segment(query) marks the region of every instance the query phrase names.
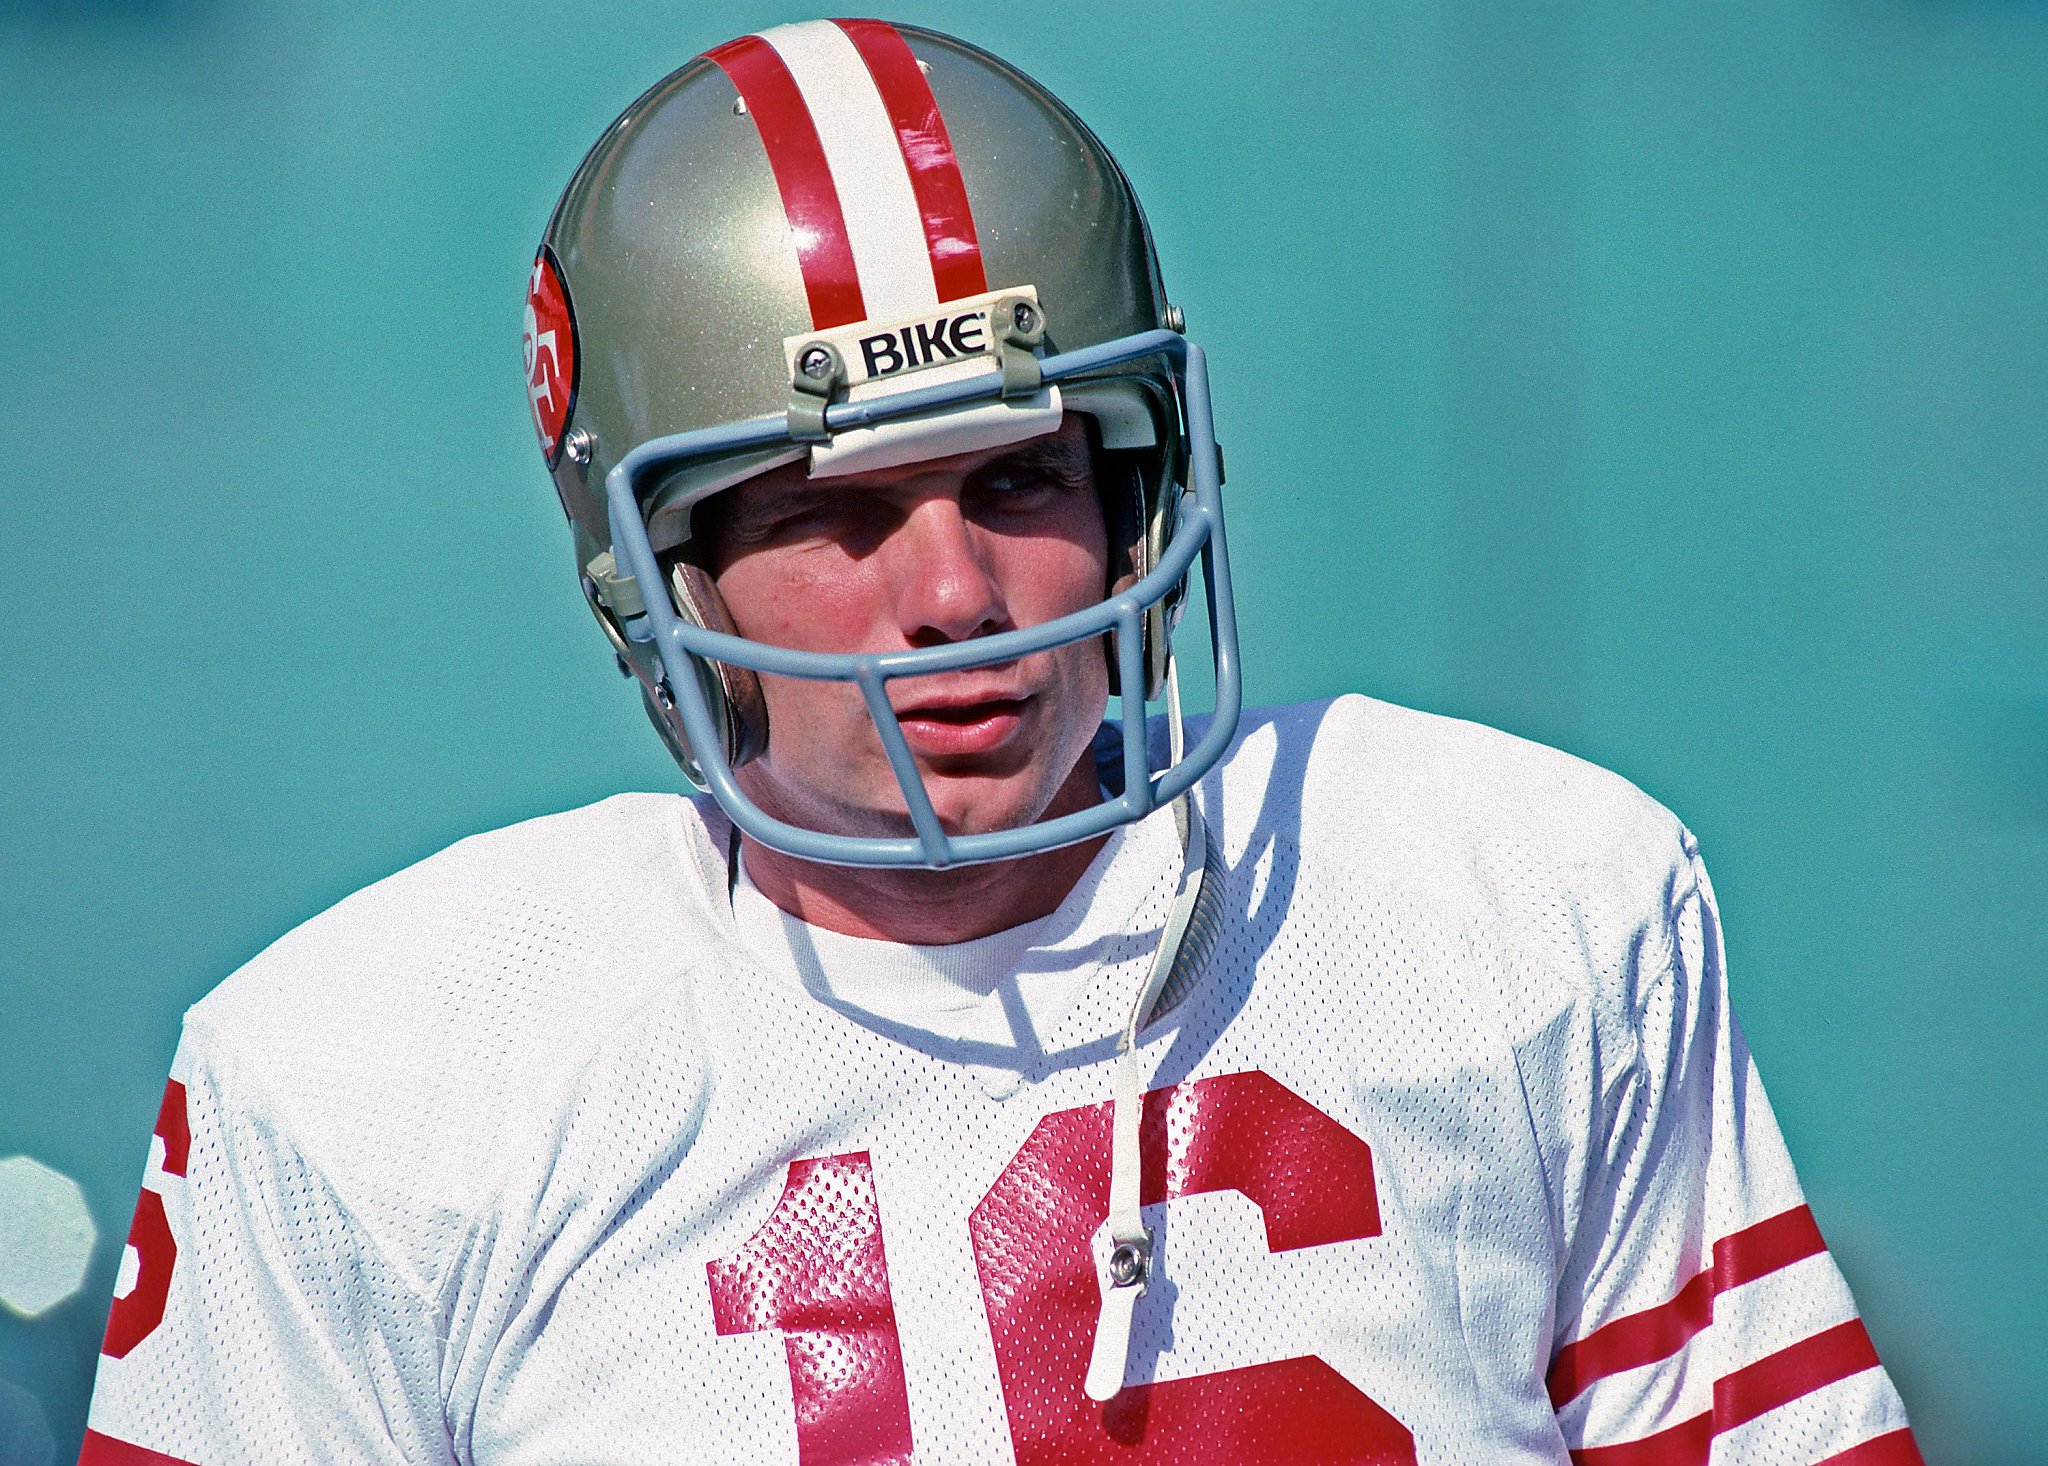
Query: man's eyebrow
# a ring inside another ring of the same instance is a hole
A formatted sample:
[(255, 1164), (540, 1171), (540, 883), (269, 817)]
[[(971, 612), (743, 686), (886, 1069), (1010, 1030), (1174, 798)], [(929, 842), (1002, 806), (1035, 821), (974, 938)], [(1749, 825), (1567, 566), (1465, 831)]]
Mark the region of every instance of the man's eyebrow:
[(990, 460), (982, 466), (983, 471), (993, 468), (1044, 468), (1060, 470), (1079, 471), (1088, 467), (1090, 456), (1087, 444), (1062, 436), (1048, 436), (1028, 441)]
[(802, 480), (772, 484), (745, 484), (734, 486), (739, 491), (729, 503), (728, 508), (740, 512), (757, 514), (777, 511), (793, 503), (801, 502), (817, 495), (821, 488), (816, 481)]

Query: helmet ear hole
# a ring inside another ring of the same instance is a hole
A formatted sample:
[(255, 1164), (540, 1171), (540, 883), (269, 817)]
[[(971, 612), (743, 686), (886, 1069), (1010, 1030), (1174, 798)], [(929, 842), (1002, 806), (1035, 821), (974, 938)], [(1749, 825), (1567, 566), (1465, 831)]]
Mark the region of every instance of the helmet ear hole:
[[(710, 673), (705, 691), (713, 693), (721, 719), (727, 760), (736, 769), (766, 750), (769, 730), (765, 698), (758, 675), (752, 669), (723, 662), (699, 662)], [(704, 630), (735, 636), (741, 635), (709, 573), (700, 566), (679, 558), (670, 562), (670, 580), (680, 614)]]

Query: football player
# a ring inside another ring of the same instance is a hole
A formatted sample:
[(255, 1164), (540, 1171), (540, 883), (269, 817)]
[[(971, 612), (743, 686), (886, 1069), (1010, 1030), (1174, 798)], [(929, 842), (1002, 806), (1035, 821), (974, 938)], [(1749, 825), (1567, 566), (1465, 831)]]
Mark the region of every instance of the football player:
[[(188, 1015), (106, 1341), (87, 1463), (1077, 1463), (1741, 1462), (1889, 1466), (1919, 1461), (1898, 1400), (1802, 1196), (1728, 1003), (1714, 900), (1692, 838), (1671, 815), (1613, 775), (1490, 730), (1353, 698), (1242, 715), (1221, 487), (1203, 353), (1184, 334), (1132, 187), (1092, 132), (1035, 81), (965, 42), (874, 21), (818, 21), (740, 38), (688, 63), (628, 108), (583, 161), (554, 213), (528, 279), (524, 358), (538, 440), (569, 520), (582, 593), (699, 796), (631, 795), (466, 841), (359, 894), (279, 941)], [(1183, 718), (1176, 662), (1189, 652), (1214, 675), (1214, 712)]]

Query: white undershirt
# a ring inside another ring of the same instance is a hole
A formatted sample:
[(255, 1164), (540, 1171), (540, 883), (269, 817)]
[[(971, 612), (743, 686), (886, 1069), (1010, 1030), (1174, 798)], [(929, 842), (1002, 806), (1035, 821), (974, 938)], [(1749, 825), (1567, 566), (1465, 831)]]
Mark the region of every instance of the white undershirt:
[[(994, 1097), (1006, 1097), (1038, 1065), (1055, 1030), (1106, 964), (1131, 965), (1158, 941), (1157, 917), (1144, 923), (1150, 931), (1134, 931), (1142, 905), (1178, 853), (1171, 817), (1116, 830), (1056, 910), (1043, 918), (956, 944), (915, 945), (851, 936), (806, 923), (775, 906), (752, 882), (742, 858), (732, 898), (737, 934), (752, 956), (772, 974), (801, 984), (815, 997), (865, 1025), (975, 1071)], [(1141, 981), (1143, 968), (1132, 965), (1131, 984)]]

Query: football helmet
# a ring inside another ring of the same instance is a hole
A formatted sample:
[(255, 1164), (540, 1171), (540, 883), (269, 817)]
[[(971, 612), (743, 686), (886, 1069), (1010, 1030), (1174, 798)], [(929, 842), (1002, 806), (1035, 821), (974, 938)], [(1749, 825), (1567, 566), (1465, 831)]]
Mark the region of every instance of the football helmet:
[[(571, 527), (583, 593), (683, 771), (755, 839), (803, 858), (847, 864), (940, 866), (1007, 858), (1086, 839), (1179, 797), (1222, 756), (1235, 728), (1241, 692), (1204, 357), (1165, 298), (1148, 226), (1124, 173), (1085, 125), (1045, 89), (995, 56), (938, 33), (867, 19), (785, 25), (718, 46), (663, 79), (616, 119), (582, 162), (557, 205), (530, 273), (523, 348), (535, 428)], [(1093, 418), (1099, 472), (1110, 476), (1112, 579), (1100, 604), (1046, 623), (936, 646), (846, 656), (795, 651), (739, 637), (710, 576), (691, 556), (691, 510), (707, 497), (788, 462), (821, 479), (999, 445), (1055, 429), (1067, 411)], [(961, 835), (942, 830), (886, 696), (892, 679), (987, 666), (1099, 637), (1127, 713), (1108, 753), (1103, 803), (1019, 828)], [(844, 681), (859, 687), (902, 791), (911, 833), (898, 839), (806, 830), (766, 815), (732, 776), (772, 740), (760, 674)], [(1209, 610), (1216, 712), (1192, 748), (1181, 748), (1171, 637), (1197, 558)], [(1168, 696), (1172, 754), (1151, 748), (1142, 702)]]

